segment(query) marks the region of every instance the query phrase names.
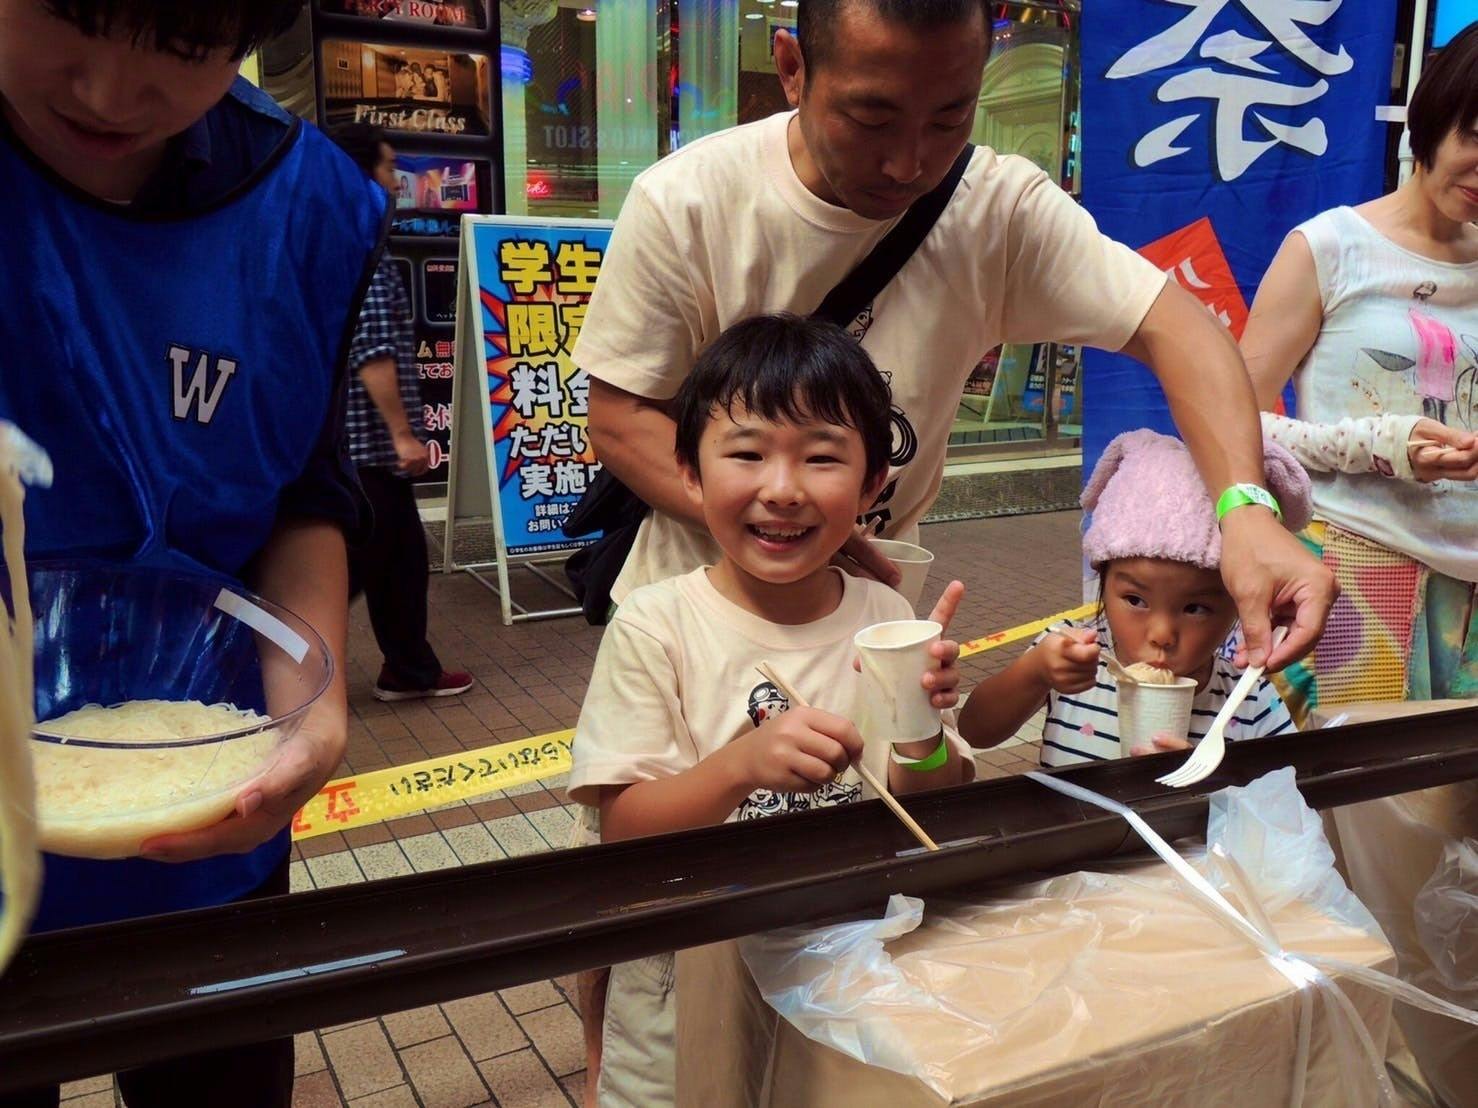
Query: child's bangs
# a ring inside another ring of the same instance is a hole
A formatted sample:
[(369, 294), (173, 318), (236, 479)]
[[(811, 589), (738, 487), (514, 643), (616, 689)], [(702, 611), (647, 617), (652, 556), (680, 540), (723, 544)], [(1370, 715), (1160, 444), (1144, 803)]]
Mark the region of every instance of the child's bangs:
[(836, 425), (858, 431), (858, 424), (843, 395), (834, 387), (822, 387), (822, 383), (816, 380), (796, 379), (796, 374), (777, 371), (762, 374), (760, 378), (733, 390), (720, 400), (720, 406), (732, 416), (735, 404), (739, 404), (749, 413), (771, 422), (788, 422), (794, 424), (822, 423)]

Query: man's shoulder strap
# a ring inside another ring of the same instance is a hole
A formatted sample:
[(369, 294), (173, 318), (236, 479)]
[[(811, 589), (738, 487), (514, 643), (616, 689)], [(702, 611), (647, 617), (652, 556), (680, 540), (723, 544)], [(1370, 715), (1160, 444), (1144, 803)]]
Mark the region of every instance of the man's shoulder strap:
[(928, 235), (951, 199), (975, 151), (974, 144), (966, 144), (946, 175), (936, 187), (913, 204), (899, 221), (855, 268), (832, 289), (813, 313), (813, 317), (826, 319), (843, 327), (848, 327), (889, 283)]

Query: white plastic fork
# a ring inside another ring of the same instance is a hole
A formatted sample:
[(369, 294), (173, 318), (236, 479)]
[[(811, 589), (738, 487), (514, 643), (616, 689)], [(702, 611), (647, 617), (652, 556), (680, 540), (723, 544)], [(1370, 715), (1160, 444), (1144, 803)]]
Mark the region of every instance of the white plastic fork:
[[(1198, 744), (1190, 757), (1179, 769), (1157, 779), (1158, 783), (1171, 788), (1187, 787), (1203, 780), (1218, 768), (1225, 755), (1225, 731), (1234, 713), (1263, 674), (1266, 667), (1249, 666), (1238, 681), (1210, 728)], [(1271, 649), (1275, 650), (1287, 635), (1288, 628), (1284, 626), (1275, 629), (1272, 636)]]

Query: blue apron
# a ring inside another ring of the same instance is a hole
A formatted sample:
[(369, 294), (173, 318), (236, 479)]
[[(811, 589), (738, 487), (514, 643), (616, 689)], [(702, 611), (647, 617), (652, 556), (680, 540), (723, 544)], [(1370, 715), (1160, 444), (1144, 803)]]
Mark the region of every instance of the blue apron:
[[(0, 168), (9, 211), (0, 238), (0, 411), (51, 453), (56, 483), (26, 499), (28, 558), (81, 557), (215, 574), (236, 580), (273, 531), (282, 490), (302, 474), (342, 396), (337, 375), (383, 229), (385, 196), (318, 131), (294, 124), (275, 153), (231, 194), (203, 212), (178, 218), (134, 216), (72, 190), (13, 146), (0, 140)], [(141, 860), (101, 862), (46, 856), (42, 903), (35, 931), (225, 903), (257, 888), (286, 857), (287, 831), (250, 853), (173, 866)]]

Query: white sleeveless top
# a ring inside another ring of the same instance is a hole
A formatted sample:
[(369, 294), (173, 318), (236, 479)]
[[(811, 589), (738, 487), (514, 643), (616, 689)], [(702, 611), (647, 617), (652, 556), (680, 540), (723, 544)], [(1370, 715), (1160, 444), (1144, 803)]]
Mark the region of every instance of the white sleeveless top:
[[(1399, 247), (1348, 206), (1324, 212), (1294, 229), (1308, 240), (1315, 262), (1324, 315), (1320, 336), (1293, 376), (1299, 420), (1320, 423), (1384, 414), (1423, 415), (1467, 431), (1478, 423), (1478, 262), (1461, 264), (1432, 260)], [(1448, 481), (1425, 484), (1373, 474), (1312, 473), (1315, 516), (1407, 555), (1441, 572), (1464, 581), (1478, 581), (1478, 484)]]

